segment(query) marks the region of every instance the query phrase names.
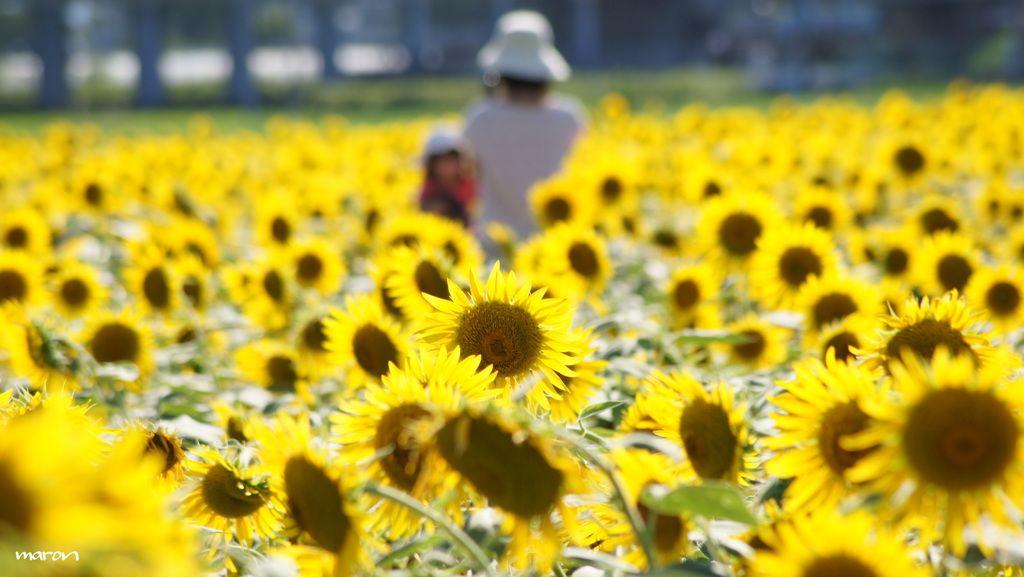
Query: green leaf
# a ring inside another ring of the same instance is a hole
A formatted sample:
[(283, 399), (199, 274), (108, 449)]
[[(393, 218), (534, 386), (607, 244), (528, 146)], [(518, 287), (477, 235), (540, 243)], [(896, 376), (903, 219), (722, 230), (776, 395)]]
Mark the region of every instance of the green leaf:
[(394, 550), (376, 563), (376, 567), (389, 567), (394, 565), (401, 560), (441, 544), (445, 542), (445, 538), (441, 534), (436, 534), (427, 538), (411, 542), (399, 548)]
[(731, 520), (751, 525), (756, 525), (756, 519), (746, 506), (742, 493), (735, 488), (723, 483), (708, 483), (697, 486), (682, 486), (659, 495), (649, 489), (641, 495), (641, 502), (651, 509), (667, 515), (678, 515), (686, 513), (710, 518)]
[(697, 330), (693, 331), (685, 331), (674, 340), (677, 345), (691, 345), (704, 346), (712, 344), (717, 344), (740, 345), (750, 342), (749, 336), (741, 334), (726, 333), (719, 331)]
[(718, 573), (714, 572), (709, 565), (704, 564), (690, 560), (687, 560), (681, 563), (655, 570), (644, 575), (643, 577), (720, 577)]
[(588, 406), (582, 409), (578, 417), (578, 421), (581, 421), (585, 419), (596, 415), (602, 411), (620, 406), (626, 403), (623, 401), (606, 401), (604, 402), (596, 403)]

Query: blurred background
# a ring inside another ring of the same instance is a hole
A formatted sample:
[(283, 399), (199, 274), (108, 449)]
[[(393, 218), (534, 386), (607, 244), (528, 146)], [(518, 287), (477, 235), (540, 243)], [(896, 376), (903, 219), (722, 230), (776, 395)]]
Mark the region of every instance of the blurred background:
[(622, 93), (636, 105), (675, 106), (693, 100), (738, 104), (781, 92), (809, 93), (840, 89), (867, 94), (893, 84), (927, 90), (955, 79), (1016, 81), (1024, 77), (1024, 3), (1020, 0), (0, 0), (0, 112), (117, 110), (130, 108), (185, 109), (220, 107), (296, 109), (384, 115), (457, 111), (481, 90), (474, 58), (502, 13), (519, 8), (537, 9), (551, 19), (557, 45), (574, 68), (575, 78), (563, 89), (591, 103), (610, 90)]

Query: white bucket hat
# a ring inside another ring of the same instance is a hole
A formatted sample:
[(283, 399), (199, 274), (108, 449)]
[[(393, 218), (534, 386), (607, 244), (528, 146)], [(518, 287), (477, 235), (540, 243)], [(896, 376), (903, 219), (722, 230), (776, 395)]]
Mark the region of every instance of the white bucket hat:
[(517, 30), (531, 30), (536, 32), (544, 44), (553, 44), (553, 33), (549, 21), (540, 13), (528, 10), (516, 10), (502, 15), (496, 23), (494, 33), (489, 41), (479, 52), (477, 58), (478, 66), (484, 70), (491, 68), (500, 50), (500, 45), (503, 37), (510, 32)]
[(460, 131), (457, 126), (445, 123), (435, 126), (430, 133), (425, 143), (422, 159), (424, 162), (432, 156), (445, 154), (451, 152), (457, 152), (464, 154), (468, 152), (467, 144)]
[(495, 57), (485, 68), (492, 68), (502, 75), (533, 81), (565, 81), (571, 76), (571, 69), (562, 56), (550, 42), (545, 42), (537, 31), (520, 29), (511, 31), (499, 37)]

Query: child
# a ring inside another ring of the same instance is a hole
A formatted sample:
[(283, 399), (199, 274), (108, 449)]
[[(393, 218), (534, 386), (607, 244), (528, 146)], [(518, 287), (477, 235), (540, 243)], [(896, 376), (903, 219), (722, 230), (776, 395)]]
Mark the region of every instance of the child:
[(419, 197), (420, 209), (425, 212), (434, 213), (456, 221), (468, 228), (476, 199), (476, 184), (469, 171), (469, 165), (464, 142), (458, 133), (446, 128), (437, 128), (427, 141), (424, 160), (426, 174), (424, 184)]

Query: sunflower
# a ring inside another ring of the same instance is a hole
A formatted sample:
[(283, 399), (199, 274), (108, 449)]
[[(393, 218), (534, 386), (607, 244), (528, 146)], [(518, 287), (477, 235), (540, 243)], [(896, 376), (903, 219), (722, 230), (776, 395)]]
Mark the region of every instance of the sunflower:
[(884, 232), (878, 235), (879, 243), (875, 250), (877, 257), (875, 261), (880, 269), (884, 279), (891, 281), (902, 281), (909, 280), (916, 269), (914, 265), (919, 258), (920, 246), (916, 241), (916, 237), (909, 228), (905, 227), (899, 230)]
[(727, 265), (734, 268), (747, 262), (757, 249), (759, 241), (763, 234), (771, 231), (781, 223), (782, 219), (781, 213), (772, 198), (762, 193), (736, 193), (713, 198), (704, 205), (697, 226), (697, 244), (701, 247), (712, 263)]
[(243, 313), (253, 321), (269, 329), (278, 329), (288, 325), (295, 303), (295, 290), (282, 255), (275, 253), (265, 260), (251, 265), (240, 265), (225, 272), (224, 281), (232, 300), (240, 305)]
[(856, 277), (848, 277), (834, 273), (824, 276), (812, 277), (804, 284), (796, 298), (796, 310), (804, 313), (807, 322), (805, 336), (811, 340), (827, 327), (850, 316), (858, 316), (873, 318), (882, 312), (882, 299), (875, 285)]
[(720, 314), (717, 300), (723, 280), (719, 271), (707, 262), (678, 267), (672, 274), (665, 288), (669, 310), (672, 314), (672, 324), (677, 328), (712, 328), (720, 324)]
[(787, 344), (791, 336), (790, 330), (776, 326), (758, 317), (753, 313), (749, 313), (742, 318), (727, 325), (726, 330), (733, 334), (744, 337), (744, 342), (722, 345), (731, 361), (755, 369), (771, 367), (781, 362), (785, 359), (787, 351)]
[(915, 556), (899, 535), (879, 527), (868, 513), (859, 511), (842, 517), (832, 508), (814, 512), (807, 516), (797, 516), (777, 522), (773, 531), (762, 532), (770, 547), (759, 551), (750, 565), (750, 576), (755, 577), (814, 577), (837, 576), (875, 577), (926, 577), (932, 573), (925, 568), (917, 566), (913, 560)]
[(563, 222), (580, 223), (586, 224), (592, 222), (592, 203), (582, 201), (577, 193), (580, 183), (566, 175), (556, 175), (533, 186), (529, 193), (529, 203), (537, 221), (543, 228), (548, 228)]
[(868, 340), (868, 346), (852, 351), (873, 368), (880, 368), (891, 374), (893, 366), (900, 363), (908, 350), (926, 360), (930, 360), (938, 348), (946, 348), (958, 355), (962, 354), (974, 358), (981, 366), (1005, 361), (1005, 355), (991, 345), (987, 334), (977, 332), (974, 328), (981, 321), (976, 312), (969, 308), (964, 298), (954, 290), (940, 298), (923, 297), (920, 302), (912, 297), (906, 300), (905, 311), (902, 315), (888, 315), (882, 319), (884, 327), (876, 336), (876, 340)]
[(999, 333), (1005, 334), (1019, 329), (1024, 318), (1024, 277), (1018, 267), (1004, 264), (997, 269), (983, 268), (973, 275), (965, 291), (965, 295), (970, 303), (976, 307), (983, 309)]
[(266, 339), (262, 339), (238, 349), (235, 355), (238, 366), (247, 380), (275, 393), (294, 393), (309, 404), (313, 401), (305, 374), (300, 371), (297, 350), (283, 342)]
[(599, 236), (591, 229), (583, 226), (564, 223), (555, 226), (545, 231), (541, 237), (539, 251), (542, 271), (558, 279), (558, 283), (566, 294), (600, 294), (613, 272), (604, 239)]
[(794, 306), (800, 290), (811, 278), (833, 273), (837, 266), (833, 242), (828, 232), (824, 231), (809, 223), (803, 225), (783, 227), (768, 231), (758, 242), (758, 249), (750, 265), (750, 283), (751, 293), (768, 307), (790, 308)]
[(47, 257), (51, 253), (52, 233), (43, 214), (38, 211), (28, 207), (6, 211), (0, 218), (0, 247), (6, 250), (21, 251), (41, 257)]
[(180, 282), (170, 263), (155, 245), (137, 245), (132, 252), (132, 265), (124, 274), (126, 287), (135, 297), (145, 311), (166, 316), (177, 308), (180, 297)]
[(384, 289), (391, 300), (402, 313), (402, 317), (414, 322), (435, 310), (423, 295), (429, 295), (444, 299), (449, 298), (448, 279), (454, 275), (449, 261), (440, 257), (437, 251), (397, 247), (389, 251), (381, 254), (376, 260), (384, 282)]
[(46, 389), (51, 391), (64, 390), (72, 391), (77, 390), (78, 384), (74, 371), (76, 365), (77, 357), (74, 350), (62, 345), (53, 332), (22, 314), (5, 322), (0, 321), (2, 328), (0, 339), (9, 356), (8, 363), (15, 376), (26, 378), (33, 388)]
[(199, 259), (203, 266), (211, 270), (217, 267), (221, 259), (221, 245), (213, 229), (197, 219), (185, 218), (178, 218), (170, 225), (160, 232), (160, 238), (170, 250), (173, 256), (177, 258), (187, 255), (192, 255)]
[(310, 380), (316, 381), (326, 373), (331, 364), (331, 356), (327, 346), (328, 339), (326, 329), (327, 315), (320, 314), (308, 317), (305, 321), (296, 325), (297, 330), (294, 337), (295, 347), (298, 353), (299, 371), (309, 376)]
[(120, 313), (102, 312), (90, 319), (88, 326), (79, 339), (85, 349), (97, 363), (103, 364), (112, 363), (129, 363), (135, 366), (138, 371), (137, 378), (131, 383), (137, 388), (154, 368), (152, 354), (154, 347), (151, 334), (139, 315), (126, 311)]
[(281, 519), (284, 508), (279, 496), (272, 491), (268, 475), (233, 455), (223, 455), (212, 448), (200, 445), (191, 450), (194, 456), (185, 463), (188, 478), (196, 482), (195, 487), (181, 502), (182, 515), (185, 521), (217, 531), (211, 536), (212, 554), (228, 545), (232, 537), (244, 546), (251, 547), (257, 539), (261, 543), (275, 539), (282, 527)]
[[(539, 371), (548, 380), (560, 379), (559, 375), (574, 377), (578, 374), (569, 367), (582, 359), (585, 345), (583, 335), (570, 327), (572, 311), (563, 299), (545, 299), (543, 290), (532, 292), (528, 282), (518, 286), (515, 273), (502, 274), (496, 262), (484, 286), (474, 274), (470, 276), (470, 296), (449, 281), (450, 301), (429, 296), (425, 298), (438, 310), (431, 317), (428, 325), (421, 333), (421, 340), (433, 346), (449, 348), (459, 347), (463, 357), (480, 355), (482, 366), (493, 365), (499, 384), (508, 387), (522, 382)], [(543, 392), (534, 387), (529, 392), (534, 401), (543, 404)]]
[(108, 296), (108, 290), (100, 283), (97, 269), (73, 260), (68, 260), (57, 265), (55, 274), (51, 277), (52, 295), (51, 300), (60, 314), (67, 318), (86, 317), (104, 304)]
[(37, 259), (21, 251), (0, 251), (0, 305), (11, 303), (27, 305), (35, 304), (43, 295), (44, 266)]
[(314, 289), (325, 295), (331, 295), (338, 291), (340, 282), (345, 270), (344, 266), (336, 248), (332, 247), (327, 241), (321, 238), (294, 243), (291, 248), (291, 260), (293, 264), (294, 278), (299, 286)]
[(338, 564), (335, 575), (349, 575), (354, 569), (370, 567), (369, 558), (361, 544), (366, 540), (360, 508), (349, 495), (359, 478), (355, 471), (331, 464), (326, 444), (312, 427), (307, 414), (292, 416), (280, 411), (268, 422), (256, 427), (256, 439), (260, 445), (263, 462), (260, 468), (270, 473), (271, 490), (285, 504), (281, 536), (295, 542), (312, 545), (334, 555)]
[[(448, 491), (460, 492), (456, 482), (442, 474), (435, 454), (430, 451), (430, 437), (447, 416), (457, 413), (465, 404), (486, 402), (498, 393), (492, 386), (495, 375), (489, 367), (477, 372), (479, 361), (475, 356), (461, 359), (457, 349), (450, 353), (442, 348), (435, 353), (409, 357), (402, 368), (394, 366), (381, 382), (367, 384), (359, 398), (348, 398), (340, 404), (340, 413), (331, 414), (333, 442), (341, 446), (339, 461), (366, 466), (368, 475), (425, 501)], [(386, 532), (392, 540), (408, 537), (423, 526), (424, 520), (404, 507), (385, 500), (374, 516), (373, 526)], [(447, 499), (449, 516), (461, 519), (462, 499)]]
[(917, 266), (916, 275), (920, 286), (926, 290), (928, 294), (935, 296), (954, 290), (962, 292), (969, 282), (973, 273), (981, 268), (972, 240), (963, 234), (941, 231), (924, 240), (924, 247), (920, 250), (915, 262)]
[(156, 460), (158, 464), (155, 485), (164, 491), (169, 492), (177, 488), (184, 480), (184, 463), (187, 457), (181, 447), (181, 439), (172, 433), (159, 429), (150, 430), (144, 422), (137, 422), (120, 430), (119, 439), (123, 442), (130, 442), (126, 439), (132, 435), (141, 435), (144, 439), (139, 456)]
[(896, 390), (901, 397), (863, 406), (872, 421), (867, 429), (850, 437), (842, 446), (850, 452), (878, 446), (846, 472), (851, 482), (867, 483), (891, 500), (897, 514), (920, 520), (918, 528), (925, 539), (945, 541), (956, 556), (965, 554), (964, 527), (972, 528), (978, 546), (989, 555), (992, 549), (983, 526), (991, 523), (1020, 534), (1016, 505), (1024, 495), (1024, 425), (1020, 418), (1023, 402), (1019, 383), (1007, 379), (1008, 370), (1001, 366), (978, 367), (973, 357), (942, 345), (929, 361), (908, 353), (902, 364), (891, 367)]
[(849, 224), (852, 219), (851, 211), (841, 194), (822, 186), (810, 186), (801, 190), (794, 198), (792, 212), (797, 222), (801, 223), (808, 222), (821, 229), (828, 231), (837, 231), (842, 230)]
[(898, 182), (908, 185), (914, 185), (920, 183), (927, 173), (929, 168), (929, 156), (926, 151), (919, 143), (905, 142), (894, 144), (884, 149), (891, 155), (889, 159), (892, 172)]
[(818, 335), (808, 352), (815, 352), (819, 358), (824, 359), (831, 351), (839, 361), (858, 358), (854, 351), (865, 348), (868, 344), (868, 338), (874, 335), (878, 324), (877, 318), (853, 317), (846, 317), (840, 321), (827, 325)]
[(549, 569), (562, 545), (562, 539), (552, 520), (552, 514), (557, 511), (567, 533), (574, 534), (575, 517), (565, 504), (563, 497), (568, 493), (579, 494), (583, 492), (581, 466), (562, 452), (549, 436), (495, 410), (483, 410), (470, 407), (447, 418), (434, 437), (434, 446), (447, 465), (489, 505), (504, 513), (503, 529), (511, 535), (511, 542), (505, 553), (507, 565), (521, 569), (532, 567), (543, 573)]
[[(610, 452), (609, 459), (623, 479), (627, 494), (639, 512), (643, 522), (654, 526), (653, 546), (657, 565), (664, 566), (679, 562), (693, 547), (688, 537), (692, 524), (685, 515), (673, 516), (660, 514), (649, 510), (639, 499), (644, 490), (652, 485), (676, 486), (681, 475), (680, 465), (667, 456), (638, 449), (617, 449)], [(577, 531), (578, 540), (594, 548), (613, 554), (625, 550), (620, 559), (642, 569), (650, 569), (642, 550), (637, 543), (634, 531), (621, 508), (609, 502), (600, 502), (586, 507), (576, 515), (581, 518)]]
[(381, 306), (371, 297), (365, 295), (358, 297), (346, 296), (345, 311), (331, 308), (331, 317), (325, 320), (326, 347), (333, 355), (334, 365), (350, 368), (347, 379), (349, 386), (358, 386), (367, 381), (378, 381), (388, 373), (391, 364), (399, 364), (407, 352), (409, 336), (395, 321), (385, 315)]
[(920, 237), (931, 236), (940, 232), (957, 233), (961, 228), (961, 224), (957, 214), (961, 209), (958, 202), (943, 196), (932, 196), (925, 199), (917, 209), (914, 218)]
[(282, 249), (288, 247), (301, 227), (301, 219), (295, 204), (282, 193), (272, 193), (261, 197), (256, 207), (254, 227), (257, 242), (261, 245), (270, 248), (278, 248)]
[(844, 473), (872, 451), (872, 447), (857, 451), (848, 451), (842, 447), (841, 440), (868, 428), (869, 418), (863, 407), (881, 398), (886, 392), (878, 389), (870, 372), (862, 365), (836, 360), (835, 353), (828, 353), (823, 361), (810, 359), (794, 364), (795, 381), (777, 383), (786, 392), (769, 398), (772, 403), (784, 412), (771, 414), (779, 433), (763, 439), (764, 446), (777, 452), (765, 465), (768, 474), (794, 479), (786, 490), (784, 503), (786, 510), (793, 512), (835, 508), (854, 488), (844, 477)]
[(214, 290), (211, 285), (209, 272), (204, 267), (201, 260), (193, 255), (188, 255), (177, 258), (173, 264), (173, 274), (178, 280), (183, 299), (195, 312), (203, 313), (214, 297)]
[(676, 372), (668, 374), (656, 370), (643, 384), (636, 398), (637, 412), (650, 416), (652, 432), (681, 446), (686, 457), (680, 472), (683, 479), (721, 480), (746, 484), (753, 480), (752, 470), (757, 462), (756, 452), (748, 433), (744, 405), (735, 403), (732, 391), (721, 381), (709, 391), (689, 374)]

